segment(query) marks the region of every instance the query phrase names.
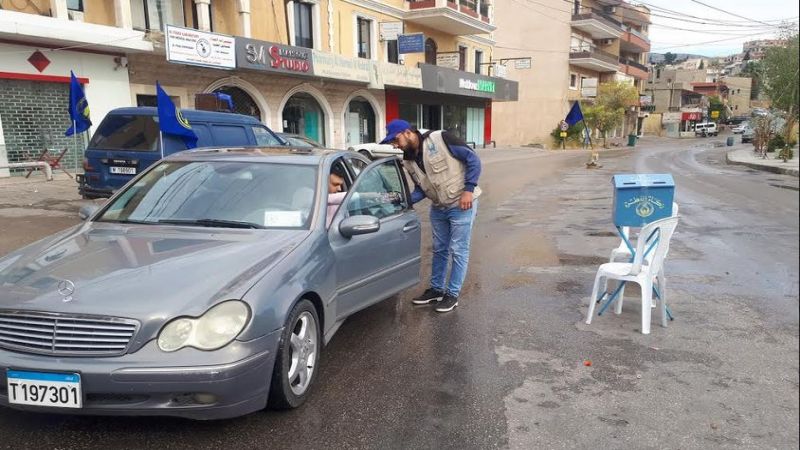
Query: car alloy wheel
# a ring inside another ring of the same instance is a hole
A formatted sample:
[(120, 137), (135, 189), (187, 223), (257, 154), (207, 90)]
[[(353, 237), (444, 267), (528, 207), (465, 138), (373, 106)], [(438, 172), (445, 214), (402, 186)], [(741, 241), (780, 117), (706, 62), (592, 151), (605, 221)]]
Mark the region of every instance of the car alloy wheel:
[(305, 400), (309, 393), (318, 372), (317, 367), (320, 357), (321, 345), (319, 321), (316, 309), (310, 301), (303, 299), (294, 306), (288, 316), (280, 341), (272, 376), (269, 400), (269, 406), (279, 409), (287, 409), (299, 407)]
[(304, 394), (308, 387), (312, 378), (316, 364), (316, 355), (318, 346), (317, 329), (316, 321), (309, 312), (303, 312), (297, 320), (290, 336), (291, 363), (287, 377), (293, 393), (299, 396)]

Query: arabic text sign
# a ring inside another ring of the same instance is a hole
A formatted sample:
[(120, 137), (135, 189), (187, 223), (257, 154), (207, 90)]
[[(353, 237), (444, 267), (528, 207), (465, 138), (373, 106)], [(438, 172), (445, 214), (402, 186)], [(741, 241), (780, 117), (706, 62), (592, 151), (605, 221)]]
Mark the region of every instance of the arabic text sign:
[(336, 54), (328, 53), (314, 50), (312, 55), (314, 76), (352, 81), (357, 82), (369, 83), (371, 80), (372, 60), (357, 58), (351, 58)]
[(196, 30), (168, 25), (166, 36), (166, 50), (167, 60), (172, 62), (227, 69), (236, 69), (235, 39), (230, 36), (213, 33), (208, 33)]

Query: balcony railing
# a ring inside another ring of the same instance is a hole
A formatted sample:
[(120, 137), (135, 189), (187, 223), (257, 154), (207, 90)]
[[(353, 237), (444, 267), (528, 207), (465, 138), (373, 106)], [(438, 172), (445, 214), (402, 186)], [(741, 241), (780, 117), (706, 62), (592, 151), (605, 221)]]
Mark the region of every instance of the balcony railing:
[(619, 60), (620, 63), (623, 64), (637, 68), (646, 72), (649, 72), (649, 67), (647, 66), (627, 58), (620, 57)]
[(617, 64), (618, 60), (618, 57), (610, 53), (600, 50), (593, 46), (583, 46), (579, 47), (572, 47), (570, 50), (570, 59), (593, 58), (612, 64)]
[(621, 22), (618, 21), (607, 15), (590, 8), (580, 8), (577, 14), (572, 14), (572, 21), (580, 20), (595, 19), (605, 23), (610, 26), (615, 27), (621, 28), (622, 26)]
[(408, 11), (405, 21), (450, 34), (460, 35), (483, 34), (492, 32), (496, 29), (489, 17), (491, 5), (483, 0), (408, 0)]

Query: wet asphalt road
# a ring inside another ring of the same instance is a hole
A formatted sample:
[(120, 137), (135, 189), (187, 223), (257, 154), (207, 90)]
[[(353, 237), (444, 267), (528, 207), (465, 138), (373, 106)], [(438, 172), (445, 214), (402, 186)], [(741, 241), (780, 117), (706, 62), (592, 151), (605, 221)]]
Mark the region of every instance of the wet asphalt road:
[[(11, 448), (407, 448), (710, 448), (797, 448), (798, 442), (798, 179), (724, 164), (724, 150), (703, 139), (681, 141), (644, 139), (636, 149), (603, 153), (600, 170), (584, 169), (585, 153), (551, 153), (535, 150), (483, 152), (485, 196), (481, 199), (467, 284), (457, 311), (444, 315), (408, 303), (413, 290), (354, 315), (342, 326), (323, 354), (319, 383), (308, 403), (291, 412), (263, 412), (228, 421), (204, 422), (158, 418), (120, 418), (43, 415), (0, 409), (0, 447)], [(631, 172), (671, 172), (675, 177), (682, 217), (667, 264), (669, 302), (677, 318), (664, 330), (654, 316), (651, 336), (640, 335), (638, 293), (628, 288), (622, 315), (605, 314), (586, 326), (583, 321), (594, 272), (617, 243), (610, 217), (612, 173)], [(430, 251), (427, 223), (422, 255)]]

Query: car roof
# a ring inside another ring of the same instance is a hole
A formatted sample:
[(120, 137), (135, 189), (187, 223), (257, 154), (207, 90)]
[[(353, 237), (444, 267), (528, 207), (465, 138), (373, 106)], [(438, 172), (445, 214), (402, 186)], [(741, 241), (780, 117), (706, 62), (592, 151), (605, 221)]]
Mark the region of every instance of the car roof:
[(222, 161), (268, 163), (274, 163), (302, 165), (319, 165), (326, 158), (337, 154), (346, 155), (353, 155), (350, 151), (305, 147), (301, 148), (293, 147), (226, 147), (224, 148), (208, 148), (188, 150), (170, 155), (166, 160), (193, 161)]
[[(253, 124), (260, 124), (261, 122), (253, 116), (226, 112), (220, 112), (189, 109), (181, 109), (182, 115), (191, 122), (196, 121), (221, 122)], [(108, 114), (116, 114), (153, 116), (158, 114), (156, 107), (124, 107), (111, 110)]]

